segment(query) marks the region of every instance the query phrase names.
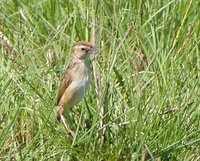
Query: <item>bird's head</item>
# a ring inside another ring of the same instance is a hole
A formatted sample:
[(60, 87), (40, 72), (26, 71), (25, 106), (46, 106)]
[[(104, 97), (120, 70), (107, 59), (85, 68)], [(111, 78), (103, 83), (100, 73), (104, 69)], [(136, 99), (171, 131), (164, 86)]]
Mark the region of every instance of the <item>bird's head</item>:
[(80, 41), (73, 47), (72, 52), (72, 57), (77, 58), (81, 60), (85, 59), (91, 52), (95, 50), (94, 46), (90, 43), (86, 41)]

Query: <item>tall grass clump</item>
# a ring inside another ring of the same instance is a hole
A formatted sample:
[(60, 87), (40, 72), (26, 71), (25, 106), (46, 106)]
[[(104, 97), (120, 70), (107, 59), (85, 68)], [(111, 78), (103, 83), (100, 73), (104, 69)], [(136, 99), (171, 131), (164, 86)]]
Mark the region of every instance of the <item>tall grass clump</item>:
[[(196, 161), (200, 159), (200, 107), (199, 103), (200, 93), (200, 16), (199, 12), (200, 2), (192, 0), (182, 1), (168, 0), (160, 1), (141, 1), (137, 0), (131, 1), (110, 1), (106, 0), (98, 1), (42, 0), (29, 1), (3, 0), (0, 3), (0, 35), (1, 39), (0, 70), (0, 160), (111, 160), (133, 160), (178, 160)], [(91, 85), (86, 97), (74, 108), (74, 112), (69, 114), (67, 121), (69, 125), (75, 132), (75, 137), (68, 137), (62, 124), (57, 124), (55, 120), (55, 103), (60, 79), (69, 61), (69, 54), (76, 41), (81, 40), (93, 41), (97, 41), (97, 50), (95, 57), (91, 57)], [(86, 127), (85, 122), (90, 123), (90, 128)]]

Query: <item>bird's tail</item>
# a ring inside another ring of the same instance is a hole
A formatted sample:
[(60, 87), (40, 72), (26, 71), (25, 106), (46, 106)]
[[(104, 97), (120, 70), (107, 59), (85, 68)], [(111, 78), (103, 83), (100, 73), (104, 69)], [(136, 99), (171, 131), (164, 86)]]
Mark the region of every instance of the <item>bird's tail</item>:
[(59, 121), (60, 123), (61, 119), (61, 115), (63, 115), (64, 110), (62, 106), (57, 106), (56, 114), (57, 116), (57, 121)]

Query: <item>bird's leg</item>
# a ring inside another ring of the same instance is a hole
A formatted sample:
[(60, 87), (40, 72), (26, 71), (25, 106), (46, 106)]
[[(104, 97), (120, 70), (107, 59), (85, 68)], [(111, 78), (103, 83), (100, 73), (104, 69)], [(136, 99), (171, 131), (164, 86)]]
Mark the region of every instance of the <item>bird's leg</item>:
[(57, 117), (58, 121), (62, 121), (63, 124), (66, 130), (69, 135), (74, 136), (74, 132), (68, 127), (66, 121), (64, 120), (66, 120), (63, 114), (64, 112), (64, 110), (62, 106), (58, 106), (57, 109)]
[(63, 114), (62, 115), (61, 113), (60, 118), (65, 128), (69, 135), (73, 136), (74, 138), (74, 133), (70, 128), (69, 129), (67, 125)]

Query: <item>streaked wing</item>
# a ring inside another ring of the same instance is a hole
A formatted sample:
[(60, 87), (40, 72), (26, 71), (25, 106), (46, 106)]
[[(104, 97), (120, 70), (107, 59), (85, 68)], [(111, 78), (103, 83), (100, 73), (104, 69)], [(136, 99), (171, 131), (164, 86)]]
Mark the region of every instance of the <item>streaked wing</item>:
[(72, 82), (72, 80), (70, 76), (69, 69), (73, 67), (75, 65), (73, 64), (75, 63), (71, 62), (68, 67), (64, 75), (60, 84), (60, 86), (57, 98), (57, 104), (55, 105), (59, 105), (60, 100), (63, 95), (65, 91)]

